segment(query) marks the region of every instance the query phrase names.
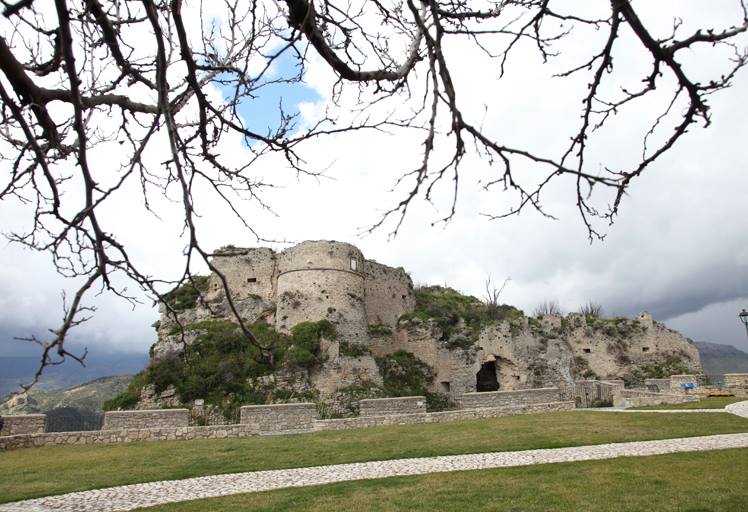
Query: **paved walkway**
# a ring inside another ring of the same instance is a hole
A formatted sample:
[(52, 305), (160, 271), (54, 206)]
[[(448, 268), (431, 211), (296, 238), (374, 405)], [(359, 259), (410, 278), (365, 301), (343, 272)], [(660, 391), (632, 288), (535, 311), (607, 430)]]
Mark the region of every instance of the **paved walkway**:
[[(54, 496), (0, 505), (0, 512), (118, 512), (167, 503), (286, 488), (326, 484), (345, 481), (470, 470), (513, 467), (552, 463), (610, 459), (620, 457), (644, 456), (735, 448), (748, 448), (748, 433), (732, 434), (559, 448), (474, 454), (333, 465), (304, 468), (250, 472), (130, 485)], [(728, 405), (727, 412), (748, 418), (748, 401)]]

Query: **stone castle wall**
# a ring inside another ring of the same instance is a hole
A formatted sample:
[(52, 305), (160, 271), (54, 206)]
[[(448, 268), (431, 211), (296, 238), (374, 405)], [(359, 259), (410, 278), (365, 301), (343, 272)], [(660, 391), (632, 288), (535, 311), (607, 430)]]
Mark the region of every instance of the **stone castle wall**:
[(166, 428), (188, 427), (190, 414), (189, 409), (153, 409), (148, 410), (109, 411), (105, 413), (102, 430), (125, 429)]
[(9, 436), (23, 434), (35, 434), (44, 432), (46, 424), (46, 415), (42, 414), (26, 414), (24, 415), (19, 415), (3, 416), (3, 425), (0, 431), (0, 436)]
[(366, 276), (364, 296), (369, 325), (382, 324), (393, 330), (397, 327), (398, 319), (404, 314), (414, 309), (416, 304), (412, 281), (409, 275), (401, 268), (393, 268), (367, 259), (364, 263), (364, 271)]
[(360, 416), (364, 417), (369, 416), (377, 416), (397, 414), (426, 413), (426, 398), (423, 396), (411, 396), (409, 397), (388, 398), (374, 399), (364, 399), (359, 401)]
[[(225, 277), (233, 298), (240, 300), (253, 296), (258, 296), (264, 299), (272, 299), (274, 295), (276, 275), (277, 255), (271, 248), (247, 248), (246, 249), (228, 250), (213, 255), (212, 263)], [(214, 301), (224, 296), (223, 286), (217, 275), (210, 275), (207, 301)]]

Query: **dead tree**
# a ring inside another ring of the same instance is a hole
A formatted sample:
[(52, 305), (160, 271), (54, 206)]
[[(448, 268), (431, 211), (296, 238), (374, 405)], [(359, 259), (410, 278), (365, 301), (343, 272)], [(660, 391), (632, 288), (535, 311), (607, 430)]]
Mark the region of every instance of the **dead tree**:
[[(0, 152), (3, 164), (0, 200), (27, 203), (30, 213), (28, 230), (7, 234), (12, 241), (51, 255), (59, 272), (82, 283), (64, 305), (63, 321), (44, 339), (35, 339), (44, 351), (39, 370), (70, 357), (83, 359), (64, 348), (69, 330), (89, 318), (86, 297), (100, 290), (133, 300), (126, 290), (113, 284), (113, 275), (122, 274), (158, 299), (163, 297), (164, 287), (191, 281), (195, 260), (201, 260), (227, 284), (211, 263), (194, 222), (202, 199), (195, 191), (205, 186), (237, 213), (237, 196), (263, 203), (263, 188), (273, 185), (253, 172), (259, 162), (278, 155), (295, 173), (317, 175), (315, 162), (305, 162), (300, 153), (305, 144), (326, 136), (360, 130), (416, 131), (423, 134), (419, 166), (402, 170), (397, 186), (403, 198), (386, 211), (372, 229), (387, 223), (395, 234), (414, 199), (432, 200), (438, 187), (449, 187), (452, 199), (443, 221), (455, 215), (463, 159), (469, 150), (485, 160), (483, 187), (511, 192), (515, 200), (505, 211), (486, 214), (499, 219), (532, 208), (546, 216), (541, 196), (552, 182), (571, 177), (579, 213), (592, 238), (602, 236), (594, 219), (612, 223), (630, 184), (696, 124), (710, 124), (709, 96), (727, 87), (747, 62), (744, 35), (748, 26), (746, 0), (734, 0), (734, 21), (726, 26), (686, 30), (676, 17), (669, 35), (654, 34), (630, 0), (611, 0), (608, 4), (543, 0), (406, 0), (402, 2), (374, 2), (229, 0), (185, 3), (180, 0), (56, 0), (52, 2), (2, 0), (0, 28)], [(555, 156), (511, 145), (484, 132), (479, 120), (464, 114), (453, 74), (455, 56), (447, 51), (452, 41), (469, 41), (473, 52), (483, 52), (494, 60), (496, 74), (502, 78), (518, 48), (530, 42), (543, 59), (564, 59), (555, 46), (578, 30), (604, 35), (599, 44), (589, 44), (585, 59), (569, 63), (561, 77), (584, 75), (588, 86), (580, 91), (580, 120), (565, 149)], [(182, 278), (168, 283), (145, 274), (132, 260), (127, 248), (102, 215), (103, 208), (133, 183), (142, 191), (138, 207), (151, 209), (153, 197), (164, 195), (181, 204), (186, 245)], [(308, 66), (325, 65), (339, 77), (332, 90), (333, 102), (352, 91), (360, 96), (363, 105), (354, 117), (321, 116), (312, 126), (300, 126), (295, 116), (282, 111), (277, 125), (266, 131), (251, 130), (238, 111), (272, 83), (299, 84)], [(592, 165), (587, 157), (597, 134), (614, 116), (664, 89), (670, 96), (643, 135), (644, 147), (639, 162), (629, 168)], [(650, 60), (636, 89), (615, 89), (615, 57), (622, 35), (630, 36)], [(241, 137), (253, 156), (239, 163), (220, 156), (219, 142), (233, 136)], [(683, 56), (695, 53), (724, 65), (711, 76), (696, 78)], [(127, 158), (105, 165), (91, 166), (92, 153), (108, 149)], [(600, 211), (590, 199), (599, 190), (610, 194), (609, 208)], [(157, 163), (150, 159), (156, 145), (168, 148), (170, 157)], [(294, 62), (280, 77), (270, 71), (282, 57)], [(528, 182), (517, 169), (529, 165), (540, 178)], [(247, 230), (257, 234), (260, 227), (242, 218)], [(243, 322), (247, 338), (257, 343)]]

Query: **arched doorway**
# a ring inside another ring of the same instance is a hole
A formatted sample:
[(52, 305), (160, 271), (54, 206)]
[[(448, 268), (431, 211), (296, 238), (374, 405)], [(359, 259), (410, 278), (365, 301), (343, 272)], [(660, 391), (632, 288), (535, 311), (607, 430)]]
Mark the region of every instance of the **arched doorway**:
[(489, 391), (497, 391), (499, 388), (497, 377), (496, 366), (496, 361), (488, 361), (482, 365), (479, 371), (476, 375), (476, 389), (478, 392)]

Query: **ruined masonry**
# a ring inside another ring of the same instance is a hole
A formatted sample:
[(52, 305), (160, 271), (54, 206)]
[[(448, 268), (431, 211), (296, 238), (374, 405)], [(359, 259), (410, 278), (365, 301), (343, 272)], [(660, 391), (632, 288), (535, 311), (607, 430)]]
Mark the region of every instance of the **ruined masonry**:
[[(382, 386), (382, 377), (375, 358), (402, 351), (409, 352), (434, 370), (430, 390), (458, 401), (462, 394), (479, 391), (514, 390), (570, 385), (583, 378), (624, 379), (654, 365), (677, 363), (681, 373), (701, 373), (698, 351), (690, 340), (654, 321), (646, 312), (633, 319), (591, 319), (579, 314), (530, 318), (524, 315), (482, 326), (473, 344), (445, 341), (436, 322), (406, 315), (416, 308), (416, 296), (410, 276), (401, 268), (393, 268), (368, 259), (353, 245), (332, 241), (307, 241), (279, 252), (266, 248), (225, 248), (213, 254), (212, 263), (225, 277), (237, 310), (247, 324), (263, 320), (283, 334), (299, 323), (326, 319), (334, 324), (338, 335), (335, 340), (321, 340), (324, 363), (301, 374), (274, 375), (275, 383), (296, 390), (312, 387), (322, 398), (334, 396), (339, 390), (361, 385)], [(221, 281), (217, 275), (208, 277), (207, 290), (194, 308), (178, 312), (183, 326), (206, 320), (233, 320)], [(152, 355), (155, 360), (181, 350), (181, 337), (174, 334), (175, 323), (162, 308), (162, 315)], [(138, 407), (142, 408), (179, 405), (178, 397), (146, 396)], [(363, 347), (355, 357), (345, 355), (340, 344)], [(196, 333), (188, 332), (186, 342)]]

